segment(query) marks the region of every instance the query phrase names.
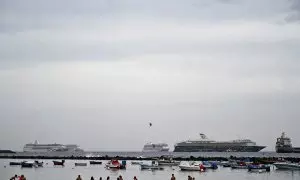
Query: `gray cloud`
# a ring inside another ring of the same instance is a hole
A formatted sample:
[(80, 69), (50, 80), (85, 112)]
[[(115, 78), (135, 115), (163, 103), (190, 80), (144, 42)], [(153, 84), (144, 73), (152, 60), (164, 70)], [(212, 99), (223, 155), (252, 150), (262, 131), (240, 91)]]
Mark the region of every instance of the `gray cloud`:
[[(21, 149), (23, 144), (36, 139), (48, 143), (62, 141), (61, 143), (77, 143), (90, 150), (140, 150), (146, 141), (167, 141), (171, 146), (174, 142), (196, 136), (199, 131), (203, 131), (213, 138), (226, 140), (240, 137), (248, 137), (269, 146), (269, 150), (273, 150), (275, 138), (284, 129), (292, 138), (295, 145), (300, 144), (300, 140), (296, 139), (299, 125), (298, 116), (300, 81), (299, 67), (300, 27), (299, 23), (285, 23), (286, 17), (291, 16), (288, 22), (299, 18), (289, 13), (299, 13), (299, 1), (265, 0), (222, 0), (150, 1), (128, 0), (123, 1), (107, 0), (92, 0), (84, 2), (79, 0), (58, 0), (41, 2), (37, 0), (21, 1), (0, 1), (0, 120), (2, 124), (0, 130), (4, 135), (0, 137), (0, 144), (5, 148)], [(120, 127), (120, 132), (107, 141), (106, 136), (110, 129), (116, 126)], [(153, 132), (148, 132), (146, 128), (149, 121), (153, 121)], [(22, 129), (24, 133), (11, 135), (11, 129), (17, 132)], [(249, 126), (261, 124), (249, 132)], [(84, 137), (74, 134), (74, 132), (84, 132)], [(189, 133), (181, 129), (188, 124)], [(83, 125), (89, 126), (89, 131), (82, 129)], [(133, 143), (122, 140), (131, 138)], [(225, 126), (218, 129), (219, 123)], [(32, 126), (41, 128), (32, 130)], [(166, 136), (165, 129), (170, 130)], [(67, 137), (62, 134), (72, 134)], [(231, 134), (233, 126), (235, 132)]]
[(300, 1), (298, 0), (289, 0), (290, 6), (291, 11), (285, 19), (288, 22), (296, 22), (300, 20)]

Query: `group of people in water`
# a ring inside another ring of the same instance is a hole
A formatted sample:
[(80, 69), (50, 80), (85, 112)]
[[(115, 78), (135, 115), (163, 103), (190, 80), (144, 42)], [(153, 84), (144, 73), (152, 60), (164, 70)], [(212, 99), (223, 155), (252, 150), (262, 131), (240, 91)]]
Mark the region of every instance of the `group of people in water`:
[[(188, 179), (189, 180), (195, 180), (195, 177), (191, 177), (189, 174)], [(176, 180), (176, 176), (175, 178), (174, 174), (172, 174), (171, 179), (172, 180)]]
[[(11, 178), (9, 179), (12, 180), (26, 180), (26, 177), (23, 175), (20, 176), (16, 175)], [(83, 180), (81, 176), (82, 175), (78, 175), (76, 179), (77, 180)], [(190, 176), (188, 176), (188, 180), (195, 180), (195, 178)], [(171, 179), (172, 180), (176, 180), (176, 176), (175, 178), (174, 174), (172, 174)], [(123, 180), (123, 177), (120, 175), (118, 178), (117, 176), (117, 180)], [(93, 176), (89, 179), (92, 180), (96, 180)], [(136, 176), (135, 177), (134, 175), (133, 180), (138, 180)], [(107, 176), (106, 180), (110, 180), (110, 178), (111, 177)], [(99, 180), (102, 180), (102, 177), (100, 177)]]
[[(76, 179), (77, 180), (83, 180), (79, 174)], [(117, 180), (123, 180), (123, 176), (122, 178), (121, 174), (118, 178), (117, 176)], [(96, 180), (93, 176), (89, 179), (92, 180)], [(138, 180), (136, 176), (135, 177), (134, 175), (133, 180)], [(106, 180), (110, 180), (110, 178), (111, 177), (107, 176)], [(100, 177), (99, 180), (102, 180), (102, 177)]]
[(26, 177), (24, 175), (18, 176), (16, 173), (16, 175), (10, 178), (10, 180), (26, 180)]
[[(195, 177), (188, 176), (188, 180), (195, 180)], [(174, 174), (172, 174), (171, 179), (172, 180), (176, 180), (176, 176), (175, 178)], [(76, 179), (77, 180), (83, 180), (79, 174)], [(118, 178), (117, 176), (117, 180), (123, 180), (123, 176), (122, 178), (121, 174)], [(95, 179), (93, 176), (89, 179), (91, 180), (95, 180)], [(136, 176), (135, 177), (134, 175), (133, 180), (138, 180)], [(107, 176), (106, 180), (110, 180), (110, 178), (111, 177)], [(99, 180), (102, 180), (102, 177), (100, 177)]]

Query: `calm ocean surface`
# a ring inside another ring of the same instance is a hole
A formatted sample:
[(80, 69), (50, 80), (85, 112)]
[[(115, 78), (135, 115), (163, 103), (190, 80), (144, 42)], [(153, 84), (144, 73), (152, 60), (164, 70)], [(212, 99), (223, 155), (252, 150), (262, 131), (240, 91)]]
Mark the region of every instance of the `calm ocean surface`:
[(88, 162), (90, 161), (72, 160), (66, 160), (66, 163), (64, 167), (54, 167), (52, 161), (53, 160), (42, 160), (45, 164), (43, 168), (23, 168), (16, 166), (9, 166), (9, 161), (18, 161), (20, 160), (4, 159), (0, 159), (0, 180), (7, 180), (15, 174), (19, 175), (24, 174), (27, 178), (27, 180), (75, 180), (79, 173), (83, 178), (83, 180), (89, 180), (91, 176), (98, 180), (100, 176), (105, 177), (110, 176), (112, 180), (116, 180), (118, 175), (122, 175), (124, 178), (124, 180), (129, 180), (133, 179), (133, 176), (137, 176), (139, 180), (166, 180), (170, 179), (171, 173), (175, 174), (177, 180), (186, 180), (188, 175), (194, 176), (196, 180), (244, 180), (300, 180), (300, 171), (288, 171), (276, 170), (273, 167), (270, 173), (250, 173), (246, 170), (232, 170), (229, 168), (220, 168), (216, 170), (209, 170), (203, 173), (197, 172), (186, 172), (180, 171), (178, 167), (165, 167), (165, 169), (157, 171), (141, 170), (138, 165), (131, 165), (130, 161), (127, 161), (127, 170), (108, 170), (104, 168), (105, 161), (101, 161), (104, 163), (101, 165), (89, 165), (89, 163), (87, 167), (75, 167), (74, 164), (76, 162)]
[[(299, 154), (293, 153), (281, 153), (279, 154), (275, 152), (153, 152), (155, 153), (147, 152), (94, 152), (78, 152), (74, 153), (70, 152), (55, 152), (39, 153), (17, 152), (16, 154), (12, 154), (10, 155), (23, 156), (50, 156), (54, 157), (75, 156), (80, 157), (78, 156), (93, 157), (101, 157), (106, 156), (113, 157), (117, 156), (124, 157), (141, 157), (139, 156), (148, 157), (159, 157), (165, 155), (170, 155), (176, 157), (188, 157), (192, 156), (197, 157), (225, 157), (229, 158), (230, 156), (241, 157), (295, 157), (300, 158), (300, 152)], [(1, 154), (0, 152), (0, 156), (4, 156), (8, 154)]]

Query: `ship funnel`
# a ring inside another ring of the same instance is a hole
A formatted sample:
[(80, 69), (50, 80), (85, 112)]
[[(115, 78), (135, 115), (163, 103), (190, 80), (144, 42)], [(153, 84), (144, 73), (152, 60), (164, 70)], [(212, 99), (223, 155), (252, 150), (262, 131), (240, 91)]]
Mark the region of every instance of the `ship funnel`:
[(37, 140), (35, 140), (34, 144), (39, 144)]
[(206, 135), (202, 133), (198, 134), (200, 135), (201, 139), (207, 139)]

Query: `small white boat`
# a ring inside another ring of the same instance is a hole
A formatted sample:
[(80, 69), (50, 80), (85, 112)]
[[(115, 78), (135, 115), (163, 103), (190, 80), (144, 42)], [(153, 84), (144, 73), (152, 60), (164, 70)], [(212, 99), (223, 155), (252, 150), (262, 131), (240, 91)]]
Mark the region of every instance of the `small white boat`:
[(278, 162), (273, 164), (277, 169), (281, 169), (296, 170), (300, 170), (300, 163), (294, 163), (282, 162)]
[(179, 168), (183, 171), (205, 171), (205, 167), (204, 167), (202, 162), (200, 161), (191, 161), (193, 162), (186, 161), (182, 161), (179, 166)]
[(126, 169), (126, 161), (122, 161), (122, 163), (121, 163), (117, 160), (112, 160), (110, 161), (106, 164), (106, 168), (111, 169)]
[(180, 161), (176, 161), (172, 159), (160, 159), (162, 160), (158, 160), (158, 164), (164, 166), (178, 166), (180, 163)]
[(159, 170), (164, 168), (160, 167), (157, 161), (143, 161), (140, 165), (142, 170), (146, 169), (153, 170)]
[(75, 163), (75, 166), (87, 166), (87, 163)]

